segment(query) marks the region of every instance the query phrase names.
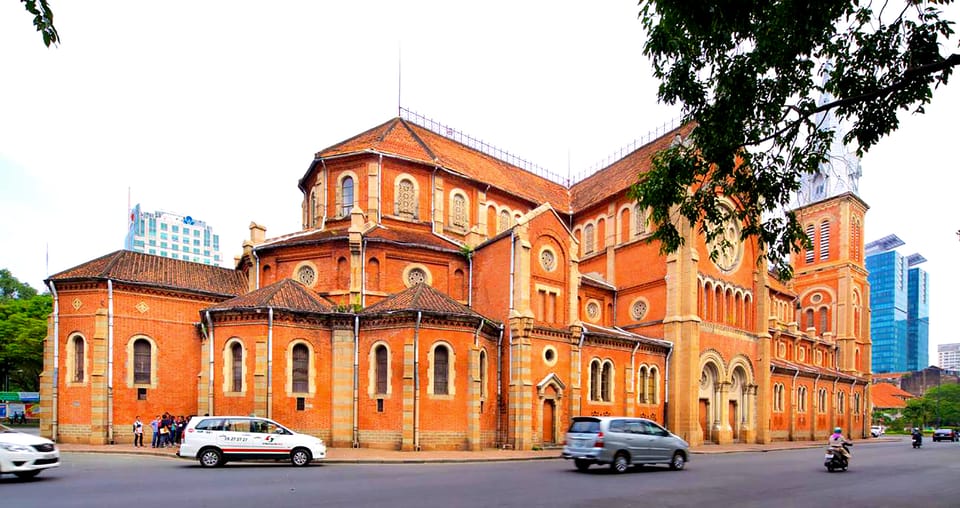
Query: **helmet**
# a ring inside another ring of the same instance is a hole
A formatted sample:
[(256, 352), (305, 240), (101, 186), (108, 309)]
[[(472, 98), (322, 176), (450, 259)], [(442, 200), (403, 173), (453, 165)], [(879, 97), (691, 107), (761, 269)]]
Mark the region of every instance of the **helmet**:
[(835, 429), (834, 427), (834, 433), (842, 433), (842, 429), (840, 427), (836, 427)]

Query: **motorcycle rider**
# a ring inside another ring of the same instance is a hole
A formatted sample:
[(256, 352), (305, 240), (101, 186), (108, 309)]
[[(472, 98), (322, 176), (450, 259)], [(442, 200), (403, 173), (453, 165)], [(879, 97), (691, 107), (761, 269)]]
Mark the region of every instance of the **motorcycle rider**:
[(852, 442), (846, 439), (842, 433), (842, 429), (840, 427), (836, 427), (829, 439), (829, 445), (832, 450), (833, 448), (834, 453), (839, 453), (849, 462), (851, 456), (849, 451), (843, 444), (852, 444)]
[(913, 440), (915, 444), (919, 444), (922, 443), (922, 433), (919, 428), (915, 427), (912, 430), (911, 435)]

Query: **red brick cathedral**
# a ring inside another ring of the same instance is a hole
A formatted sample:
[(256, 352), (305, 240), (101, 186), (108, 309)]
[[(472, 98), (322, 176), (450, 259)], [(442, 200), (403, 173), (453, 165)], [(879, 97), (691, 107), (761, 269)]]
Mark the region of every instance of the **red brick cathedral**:
[[(796, 278), (787, 286), (772, 279), (753, 242), (736, 242), (713, 262), (697, 229), (684, 225), (685, 242), (679, 251), (664, 258), (648, 237), (647, 213), (625, 194), (657, 152), (689, 134), (689, 127), (671, 131), (572, 186), (561, 185), (401, 117), (318, 152), (300, 180), (303, 230), (270, 239), (255, 222), (234, 270), (126, 251), (114, 252), (53, 275), (46, 282), (55, 302), (45, 346), (41, 388), (42, 434), (62, 442), (131, 442), (134, 416), (149, 420), (158, 413), (265, 415), (340, 447), (358, 446), (406, 450), (433, 449), (530, 448), (562, 442), (565, 427), (574, 415), (636, 415), (657, 420), (693, 444), (824, 439), (836, 425), (857, 438), (869, 432), (870, 333), (867, 273), (863, 261), (864, 202), (851, 192), (829, 196), (797, 210), (815, 247), (796, 259)], [(728, 231), (738, 239), (739, 224), (727, 224)]]

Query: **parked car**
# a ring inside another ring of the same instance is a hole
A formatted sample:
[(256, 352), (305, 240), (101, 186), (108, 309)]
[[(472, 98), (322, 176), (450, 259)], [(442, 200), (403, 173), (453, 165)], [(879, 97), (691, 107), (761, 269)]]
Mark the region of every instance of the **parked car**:
[(60, 457), (58, 448), (53, 441), (36, 435), (17, 431), (0, 424), (0, 474), (13, 474), (20, 478), (33, 478), (45, 469), (56, 467), (60, 466)]
[(871, 433), (872, 437), (876, 438), (881, 436), (885, 434), (885, 430), (884, 426), (876, 425), (871, 427)]
[(932, 438), (934, 442), (941, 441), (948, 441), (957, 442), (960, 438), (958, 434), (957, 430), (948, 428), (944, 428), (940, 429), (936, 429), (933, 433)]
[(615, 473), (622, 473), (631, 465), (656, 464), (667, 464), (672, 470), (682, 470), (689, 459), (689, 446), (687, 442), (654, 422), (643, 418), (625, 417), (594, 417), (581, 416), (574, 417), (566, 434), (565, 445), (561, 456), (566, 459), (572, 459), (578, 470), (585, 471), (593, 464), (608, 464)]
[(197, 459), (202, 467), (215, 467), (220, 466), (231, 460), (241, 461), (248, 460), (288, 460), (295, 466), (306, 466), (313, 460), (325, 459), (326, 446), (320, 438), (295, 432), (270, 419), (245, 416), (205, 416), (191, 418), (186, 427), (183, 440), (177, 452), (178, 457)]

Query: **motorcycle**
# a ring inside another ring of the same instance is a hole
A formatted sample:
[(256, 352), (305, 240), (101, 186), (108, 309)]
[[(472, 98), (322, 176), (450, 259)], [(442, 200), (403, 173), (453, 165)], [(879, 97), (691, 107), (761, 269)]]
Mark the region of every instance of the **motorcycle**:
[[(833, 447), (828, 447), (825, 454), (824, 463), (825, 466), (829, 472), (833, 472), (836, 470), (846, 471), (848, 464), (848, 460), (846, 456), (837, 449)], [(849, 447), (853, 446), (852, 443), (845, 443), (841, 446), (849, 453)]]
[(914, 433), (912, 436), (912, 445), (914, 449), (920, 448), (922, 445), (922, 434), (920, 433)]

